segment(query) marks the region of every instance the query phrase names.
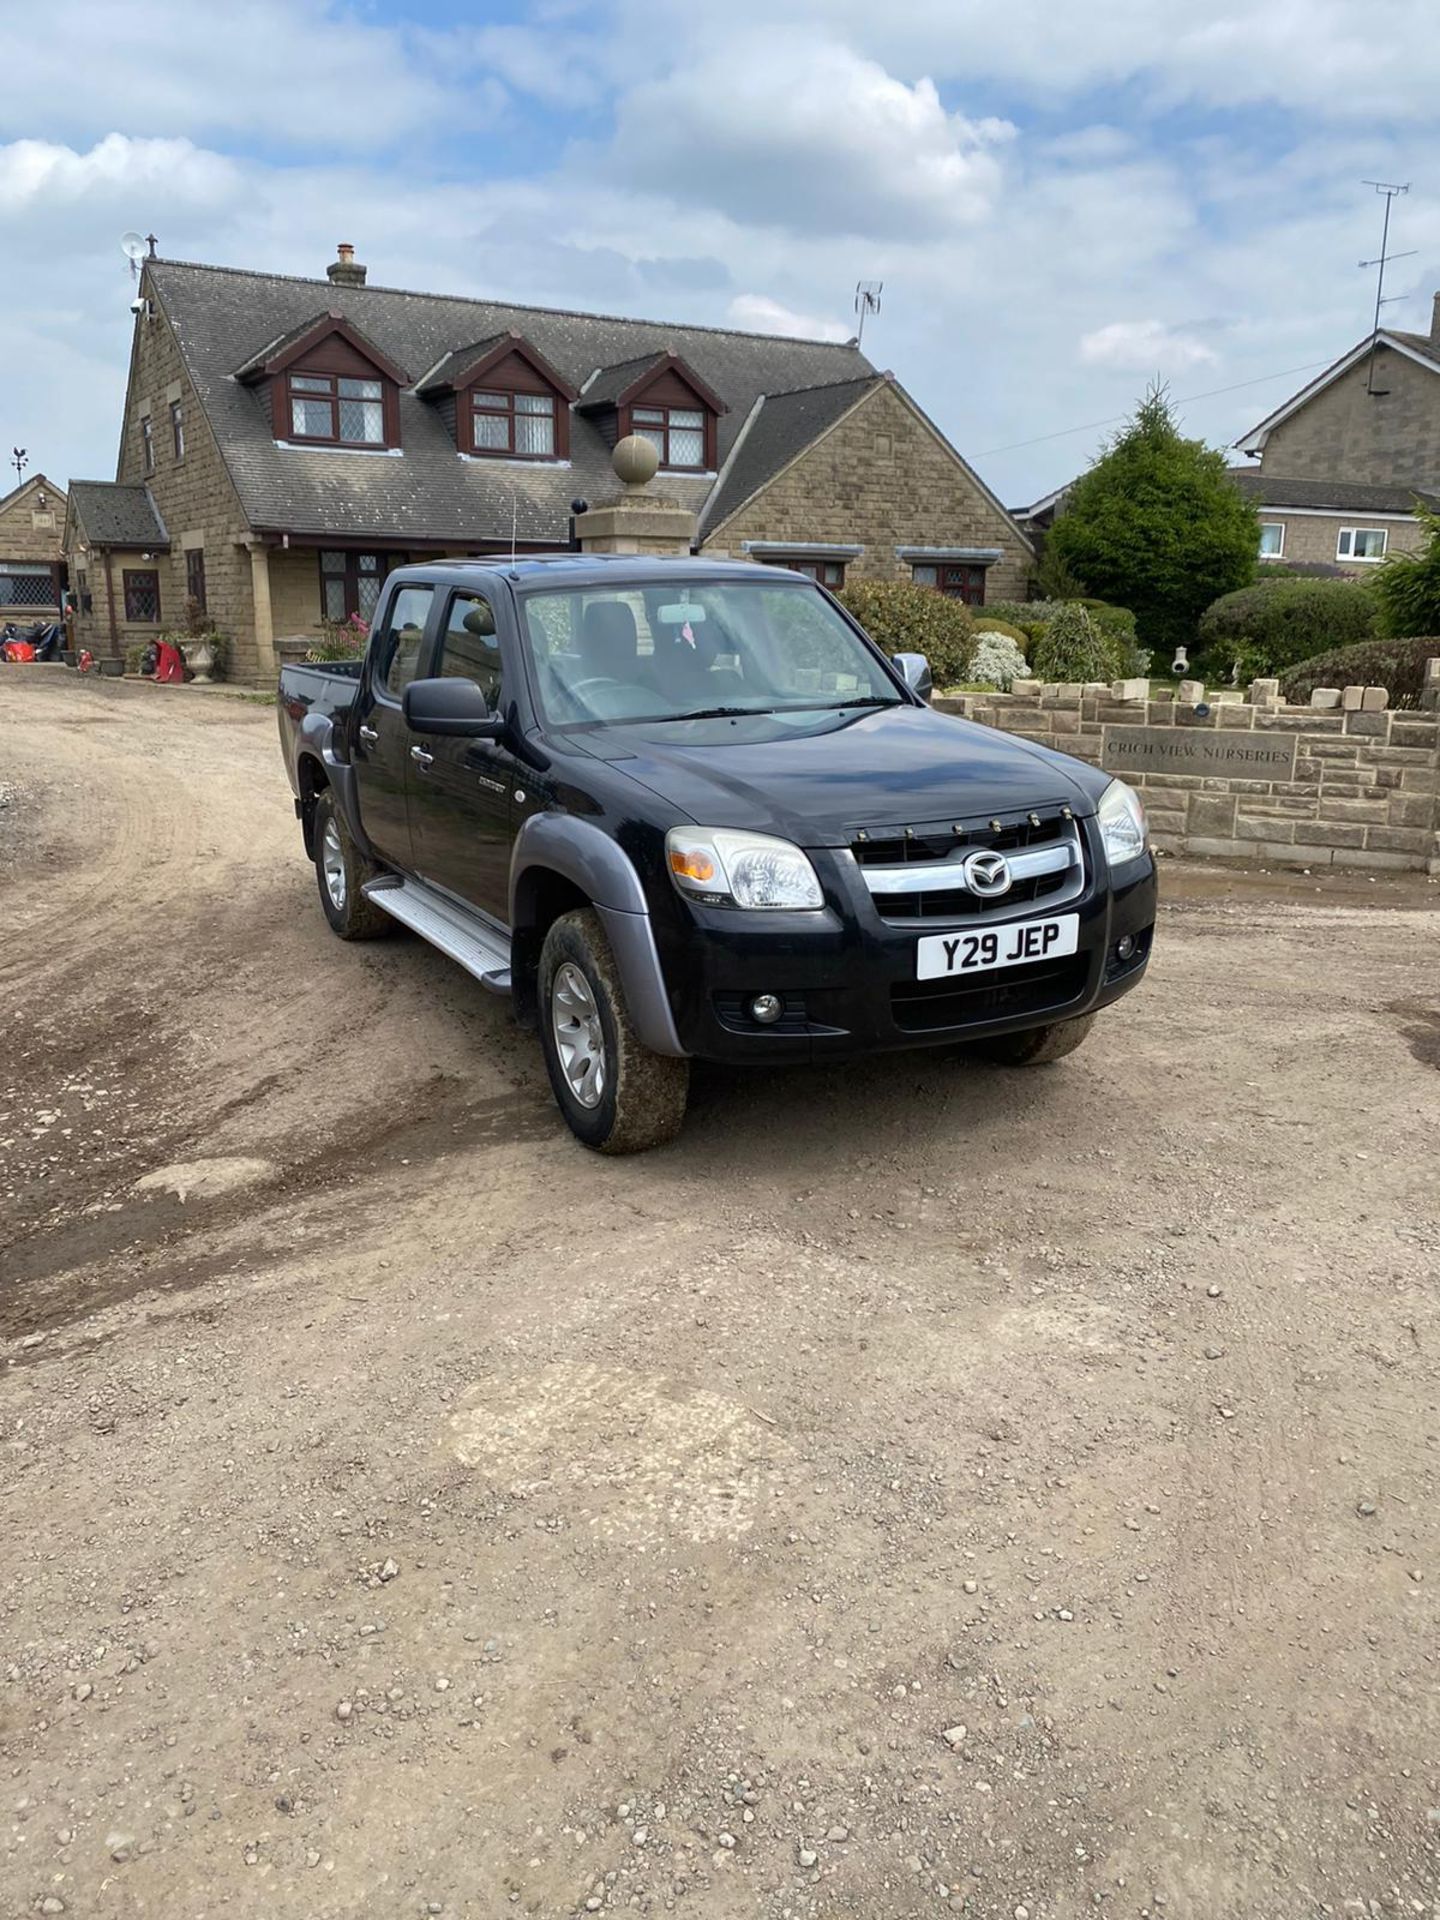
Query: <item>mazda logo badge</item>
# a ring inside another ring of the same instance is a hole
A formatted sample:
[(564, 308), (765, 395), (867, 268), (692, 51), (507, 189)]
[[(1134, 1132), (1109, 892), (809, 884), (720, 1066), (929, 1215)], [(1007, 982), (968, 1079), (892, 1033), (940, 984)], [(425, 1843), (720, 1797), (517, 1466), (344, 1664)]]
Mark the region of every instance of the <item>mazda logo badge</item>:
[(996, 898), (1008, 892), (1012, 884), (1012, 876), (1009, 863), (1001, 853), (987, 850), (972, 852), (964, 861), (962, 869), (967, 886), (972, 893), (982, 898)]

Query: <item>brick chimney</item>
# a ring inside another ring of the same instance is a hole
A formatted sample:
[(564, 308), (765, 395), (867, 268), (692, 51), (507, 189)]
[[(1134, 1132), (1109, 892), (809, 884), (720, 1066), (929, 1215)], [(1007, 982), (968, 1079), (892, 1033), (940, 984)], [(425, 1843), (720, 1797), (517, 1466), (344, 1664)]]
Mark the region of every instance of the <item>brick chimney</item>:
[(340, 243), (337, 248), (337, 259), (327, 267), (327, 276), (333, 285), (362, 286), (366, 283), (367, 270), (365, 266), (356, 262), (354, 258), (354, 246), (348, 243)]
[(1440, 345), (1440, 290), (1433, 295), (1432, 320), (1430, 332), (1430, 340)]

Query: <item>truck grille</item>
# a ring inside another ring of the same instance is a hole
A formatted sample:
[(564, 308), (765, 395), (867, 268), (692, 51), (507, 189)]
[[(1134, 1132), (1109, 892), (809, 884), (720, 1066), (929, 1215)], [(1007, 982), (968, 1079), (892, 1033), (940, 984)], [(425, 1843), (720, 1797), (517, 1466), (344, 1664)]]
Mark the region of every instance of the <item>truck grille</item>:
[(1059, 961), (995, 970), (971, 980), (930, 980), (899, 983), (892, 987), (892, 1013), (897, 1028), (909, 1032), (928, 1032), (1063, 1008), (1084, 993), (1089, 965), (1088, 956), (1078, 954)]
[[(852, 836), (851, 849), (880, 918), (890, 924), (909, 925), (928, 922), (953, 926), (1060, 906), (1082, 894), (1085, 883), (1085, 851), (1079, 828), (1067, 808), (1053, 806), (1000, 816), (997, 820), (958, 822), (900, 832), (885, 831)], [(967, 887), (961, 870), (966, 856), (981, 849), (1004, 853), (1016, 868), (1010, 887), (1000, 895), (982, 896)]]

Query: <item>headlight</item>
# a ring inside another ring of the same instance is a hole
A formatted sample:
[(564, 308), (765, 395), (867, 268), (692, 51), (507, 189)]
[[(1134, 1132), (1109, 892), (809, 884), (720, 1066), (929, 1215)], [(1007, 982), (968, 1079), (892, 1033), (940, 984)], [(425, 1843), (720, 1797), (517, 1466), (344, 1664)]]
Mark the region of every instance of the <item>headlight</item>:
[(1136, 791), (1120, 780), (1113, 780), (1102, 795), (1097, 811), (1102, 840), (1112, 868), (1141, 857), (1147, 849), (1148, 835), (1142, 803)]
[(675, 827), (666, 836), (667, 862), (676, 887), (688, 898), (710, 905), (731, 905), (748, 909), (818, 909), (824, 904), (818, 879), (805, 852), (783, 840), (765, 835), (734, 830)]

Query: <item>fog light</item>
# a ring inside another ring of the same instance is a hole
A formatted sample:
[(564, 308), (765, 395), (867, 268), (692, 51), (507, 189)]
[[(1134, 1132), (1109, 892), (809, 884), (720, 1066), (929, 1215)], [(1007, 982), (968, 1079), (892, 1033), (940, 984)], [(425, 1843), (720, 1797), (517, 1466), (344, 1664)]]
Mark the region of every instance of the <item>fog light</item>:
[(1127, 934), (1120, 939), (1116, 947), (1117, 958), (1123, 962), (1127, 961), (1134, 955), (1136, 948), (1136, 942), (1134, 936)]
[(750, 1015), (757, 1023), (769, 1025), (778, 1021), (781, 1017), (784, 1009), (782, 1000), (774, 994), (764, 993), (754, 997), (749, 1006)]

